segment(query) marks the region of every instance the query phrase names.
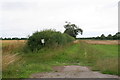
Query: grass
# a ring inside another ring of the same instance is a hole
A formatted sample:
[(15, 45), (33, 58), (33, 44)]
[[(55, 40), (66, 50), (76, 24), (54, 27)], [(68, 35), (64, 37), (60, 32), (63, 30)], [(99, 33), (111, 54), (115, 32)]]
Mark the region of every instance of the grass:
[[(92, 70), (98, 70), (102, 72), (103, 73), (111, 74), (115, 74), (118, 75), (118, 61), (117, 63), (118, 55), (118, 45), (92, 45), (82, 42), (76, 44), (70, 43), (72, 44), (67, 44), (67, 45), (54, 48), (44, 48), (40, 50), (37, 52), (33, 52), (23, 51), (23, 45), (25, 45), (24, 42), (17, 42), (14, 47), (13, 46), (9, 46), (12, 45), (13, 44), (5, 43), (5, 46), (2, 47), (7, 47), (7, 45), (9, 45), (8, 48), (9, 47), (13, 47), (14, 49), (2, 48), (7, 50), (3, 50), (3, 57), (9, 54), (9, 57), (14, 55), (17, 53), (19, 53), (20, 54), (13, 57), (12, 57), (14, 60), (14, 62), (7, 65), (8, 66), (3, 68), (5, 68), (3, 71), (3, 78), (26, 78), (30, 77), (31, 74), (41, 72), (47, 72), (52, 71), (52, 66), (59, 65), (76, 65), (91, 66), (92, 68)], [(7, 59), (9, 58), (4, 58)], [(11, 61), (10, 59), (9, 61)]]
[(120, 45), (93, 45), (94, 48), (95, 46), (95, 48), (100, 50), (106, 53), (105, 54), (104, 57), (106, 54), (106, 57), (118, 57), (118, 46)]
[(97, 49), (102, 51), (103, 52), (105, 53), (100, 57), (102, 58), (98, 59), (93, 69), (94, 71), (96, 69), (97, 71), (97, 69), (101, 71), (102, 73), (109, 74), (113, 74), (120, 75), (119, 71), (118, 73), (118, 67), (119, 69), (118, 64), (118, 46), (120, 46), (120, 45), (93, 45), (93, 47)]

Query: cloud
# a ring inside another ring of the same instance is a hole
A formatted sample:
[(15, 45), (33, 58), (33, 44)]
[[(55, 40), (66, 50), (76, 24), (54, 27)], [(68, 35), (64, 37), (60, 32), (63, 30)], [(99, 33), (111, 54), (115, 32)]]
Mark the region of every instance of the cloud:
[(118, 26), (117, 28), (118, 22), (117, 24), (118, 19), (117, 5), (118, 0), (76, 0), (1, 0), (1, 1), (0, 5), (2, 9), (0, 12), (2, 16), (0, 16), (0, 26), (2, 26), (2, 33), (4, 37), (10, 36), (26, 36), (32, 33), (37, 30), (41, 30), (49, 28), (55, 29), (62, 32), (64, 31), (64, 27), (63, 26), (65, 21), (69, 21), (76, 24), (77, 25), (84, 30), (84, 35), (82, 36), (96, 36), (95, 32), (96, 33), (112, 33), (117, 32)]

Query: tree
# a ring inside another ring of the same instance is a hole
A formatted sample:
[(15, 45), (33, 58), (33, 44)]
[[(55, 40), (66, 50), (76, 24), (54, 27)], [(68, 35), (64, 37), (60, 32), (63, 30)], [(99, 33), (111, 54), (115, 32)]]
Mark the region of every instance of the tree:
[(113, 38), (111, 34), (110, 33), (107, 37), (107, 39), (112, 40)]
[(69, 23), (71, 22), (65, 22), (67, 23), (64, 27), (66, 30), (63, 32), (65, 33), (75, 38), (77, 38), (75, 37), (79, 34), (77, 33), (81, 33), (82, 36), (83, 30), (82, 29), (78, 27), (74, 24)]
[(104, 34), (102, 34), (100, 38), (101, 39), (103, 40), (106, 39), (106, 38)]
[(3, 40), (2, 36), (1, 38), (0, 36), (0, 40)]
[(120, 32), (117, 32), (114, 36), (113, 34), (113, 39), (116, 40), (120, 40)]
[(100, 39), (100, 37), (98, 36), (96, 37), (94, 38), (96, 39)]
[(14, 38), (11, 39), (13, 40), (19, 40), (19, 38), (18, 37), (14, 37)]

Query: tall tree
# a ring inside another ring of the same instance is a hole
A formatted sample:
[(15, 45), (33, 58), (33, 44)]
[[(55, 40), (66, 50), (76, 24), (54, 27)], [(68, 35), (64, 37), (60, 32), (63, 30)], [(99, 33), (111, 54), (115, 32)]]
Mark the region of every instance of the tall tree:
[(120, 40), (120, 32), (117, 32), (114, 36), (113, 34), (113, 39), (116, 40)]
[(113, 38), (111, 34), (110, 33), (107, 37), (107, 39), (112, 40)]
[(71, 22), (65, 22), (68, 24), (64, 25), (64, 28), (67, 29), (63, 32), (65, 33), (75, 38), (76, 38), (76, 37), (80, 32), (82, 36), (83, 30), (74, 24), (69, 23)]
[(103, 40), (106, 39), (106, 38), (104, 34), (102, 34), (100, 38), (101, 39)]

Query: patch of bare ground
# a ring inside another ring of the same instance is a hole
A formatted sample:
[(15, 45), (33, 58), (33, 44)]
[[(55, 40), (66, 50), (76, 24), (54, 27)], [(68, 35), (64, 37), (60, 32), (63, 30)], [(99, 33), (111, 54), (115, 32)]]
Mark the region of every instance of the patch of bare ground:
[(119, 44), (120, 46), (120, 40), (81, 40), (83, 41), (90, 44), (99, 44), (112, 45), (118, 45)]
[(118, 78), (118, 76), (114, 75), (103, 74), (99, 72), (93, 71), (91, 71), (88, 67), (82, 66), (70, 65), (72, 66), (57, 66), (53, 67), (53, 70), (55, 71), (51, 72), (46, 72), (33, 74), (29, 77), (33, 78)]

